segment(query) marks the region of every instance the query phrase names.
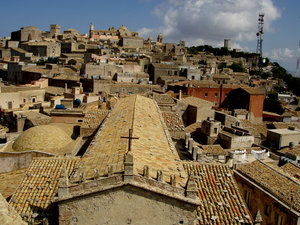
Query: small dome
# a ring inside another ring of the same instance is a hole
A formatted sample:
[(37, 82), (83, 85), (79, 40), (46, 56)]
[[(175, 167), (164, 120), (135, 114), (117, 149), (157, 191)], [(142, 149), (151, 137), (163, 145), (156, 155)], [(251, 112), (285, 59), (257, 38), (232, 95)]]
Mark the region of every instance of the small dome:
[(53, 125), (42, 125), (40, 126), (36, 126), (29, 129), (23, 132), (15, 141), (12, 146), (13, 150), (18, 152), (36, 150), (54, 154), (60, 154), (59, 150), (66, 146), (68, 144), (72, 142), (71, 138), (65, 131), (60, 128)]
[(163, 34), (161, 33), (157, 36), (162, 38), (163, 36)]
[(148, 39), (148, 41), (152, 41), (153, 40), (151, 36), (149, 36)]
[(120, 30), (129, 30), (126, 26), (122, 25), (119, 29)]

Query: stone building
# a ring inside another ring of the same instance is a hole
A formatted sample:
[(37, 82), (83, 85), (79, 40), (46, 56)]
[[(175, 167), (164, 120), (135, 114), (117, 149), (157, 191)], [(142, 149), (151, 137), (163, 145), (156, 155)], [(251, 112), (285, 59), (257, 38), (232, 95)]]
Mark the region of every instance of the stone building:
[(121, 39), (121, 46), (127, 47), (142, 48), (143, 46), (143, 38), (139, 37), (137, 32), (131, 32), (127, 27), (123, 25), (117, 30), (116, 28), (112, 27), (111, 27), (107, 30), (94, 30), (94, 26), (92, 23), (90, 26), (89, 37), (91, 40), (106, 41), (110, 41), (110, 43), (119, 44), (119, 43)]
[(249, 119), (255, 121), (261, 121), (262, 119), (263, 114), (264, 92), (263, 90), (256, 88), (248, 88), (244, 87), (242, 88), (238, 88), (230, 92), (226, 100), (223, 104), (223, 107), (228, 107), (229, 110), (240, 109), (246, 109), (249, 113)]
[(292, 127), (289, 129), (272, 129), (268, 130), (267, 137), (267, 141), (270, 147), (277, 150), (288, 146), (292, 143), (295, 145), (296, 145), (300, 144), (300, 131), (294, 129), (296, 128)]
[(43, 57), (59, 57), (61, 53), (61, 44), (58, 42), (52, 42), (42, 41), (40, 42), (25, 42), (21, 44), (21, 48), (29, 52), (32, 52), (34, 56)]
[(181, 89), (182, 94), (190, 96), (192, 96), (203, 99), (207, 101), (213, 102), (216, 107), (217, 107), (221, 106), (224, 102), (229, 93), (234, 89), (238, 88), (240, 87), (236, 85), (224, 84), (217, 84), (213, 81), (209, 80), (203, 80), (199, 81), (186, 81), (170, 84), (168, 86), (168, 90), (171, 90), (175, 92), (175, 93), (179, 93)]
[(122, 37), (120, 45), (123, 47), (128, 48), (143, 48), (144, 44), (144, 39), (141, 37), (128, 37), (124, 36), (126, 37)]
[(222, 131), (221, 130), (218, 136), (218, 141), (224, 149), (225, 148), (230, 149), (234, 148), (238, 148), (241, 149), (251, 147), (254, 143), (254, 136), (250, 135), (248, 131), (240, 128), (234, 127), (236, 128), (224, 127)]
[(33, 88), (12, 86), (5, 86), (0, 88), (0, 106), (2, 110), (11, 110), (20, 108), (22, 104), (29, 103), (34, 103), (43, 102), (45, 98), (45, 89), (41, 89), (36, 87)]
[[(180, 183), (184, 186), (187, 177), (183, 168), (179, 162), (179, 158), (160, 115), (159, 109), (152, 100), (139, 96), (133, 96), (126, 98), (120, 99), (106, 121), (96, 134), (80, 164), (81, 169), (77, 172), (78, 176), (70, 178), (65, 185), (59, 184), (57, 204), (59, 208), (59, 224), (69, 224), (75, 216), (79, 224), (84, 223), (93, 224), (97, 221), (104, 225), (108, 220), (110, 224), (134, 223), (139, 224), (154, 224), (158, 223), (171, 224), (177, 223), (188, 224), (193, 223), (197, 203), (195, 189), (191, 186), (186, 189), (180, 187)], [(128, 145), (128, 139), (121, 138), (128, 135), (129, 129), (133, 129), (132, 135), (139, 139), (131, 140)], [(77, 195), (78, 188), (82, 189), (84, 184), (83, 194)], [(97, 208), (89, 208), (86, 212), (87, 206), (93, 204)], [(109, 193), (113, 202), (106, 200)], [(150, 147), (149, 151), (145, 151), (144, 146)], [(142, 206), (144, 211), (137, 210)], [(149, 129), (144, 129), (146, 124)], [(150, 162), (155, 159), (155, 164)], [(168, 166), (163, 166), (166, 161)], [(109, 146), (106, 145), (109, 140)]]
[(164, 76), (179, 76), (179, 69), (178, 65), (172, 64), (153, 63), (152, 63), (149, 67), (148, 72), (150, 76), (150, 80), (153, 81), (154, 84), (156, 84), (158, 78)]
[[(262, 220), (261, 224), (264, 225), (273, 224), (280, 225), (287, 224), (296, 225), (300, 224), (300, 185), (299, 180), (293, 178), (285, 171), (276, 166), (272, 166), (261, 161), (256, 161), (245, 165), (234, 171), (235, 178), (238, 184), (247, 205), (253, 217), (256, 217), (258, 213)], [(298, 173), (300, 171), (298, 167)]]
[(41, 39), (41, 32), (39, 29), (39, 28), (32, 26), (26, 26), (28, 27), (23, 27), (19, 30), (11, 33), (11, 40), (14, 41), (24, 42), (31, 41), (40, 41)]
[(62, 158), (41, 158), (33, 160), (26, 173), (19, 187), (14, 193), (9, 202), (26, 222), (33, 223), (86, 224), (122, 224), (126, 223), (137, 224), (205, 224), (209, 223), (218, 224), (252, 224), (253, 220), (240, 194), (232, 173), (228, 166), (201, 164), (194, 162), (181, 162), (162, 117), (158, 106), (153, 100), (139, 96), (131, 96), (126, 98), (121, 98), (103, 122), (97, 121), (101, 124), (80, 160), (74, 157)]
[(177, 101), (177, 107), (180, 112), (181, 112), (183, 120), (186, 126), (197, 122), (200, 122), (214, 115), (214, 110), (212, 109), (213, 105), (213, 103), (196, 97), (190, 96), (191, 97), (181, 98), (181, 99)]
[(221, 130), (221, 122), (215, 120), (211, 120), (209, 117), (207, 120), (205, 120), (202, 122), (200, 139), (201, 139), (202, 143), (206, 144), (207, 145), (211, 145), (216, 143), (218, 138), (219, 133)]

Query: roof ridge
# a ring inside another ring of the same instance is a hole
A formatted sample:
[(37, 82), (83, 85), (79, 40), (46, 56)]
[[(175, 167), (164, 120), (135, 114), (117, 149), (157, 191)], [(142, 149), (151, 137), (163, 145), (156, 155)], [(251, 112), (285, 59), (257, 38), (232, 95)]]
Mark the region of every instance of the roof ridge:
[(286, 178), (293, 182), (297, 185), (300, 186), (300, 183), (294, 180), (290, 177), (282, 173), (274, 168), (273, 168), (267, 164), (261, 161), (262, 160), (256, 160), (261, 163), (270, 169), (281, 175)]

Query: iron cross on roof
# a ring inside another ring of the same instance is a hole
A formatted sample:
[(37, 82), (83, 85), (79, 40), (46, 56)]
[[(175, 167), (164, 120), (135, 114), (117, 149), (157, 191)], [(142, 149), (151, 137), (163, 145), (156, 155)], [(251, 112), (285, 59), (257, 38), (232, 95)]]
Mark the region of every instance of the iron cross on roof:
[(129, 129), (129, 133), (128, 137), (124, 136), (121, 136), (121, 138), (124, 138), (129, 139), (128, 144), (128, 151), (131, 151), (131, 143), (133, 139), (140, 139), (138, 137), (134, 137), (132, 136), (133, 130), (134, 129)]

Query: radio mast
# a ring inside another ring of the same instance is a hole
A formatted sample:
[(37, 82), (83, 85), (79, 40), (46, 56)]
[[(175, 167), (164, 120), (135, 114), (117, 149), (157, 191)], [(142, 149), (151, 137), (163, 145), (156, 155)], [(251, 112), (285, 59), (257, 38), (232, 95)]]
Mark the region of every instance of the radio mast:
[(256, 53), (259, 54), (260, 57), (262, 57), (262, 51), (263, 33), (264, 16), (264, 13), (260, 13), (259, 15), (258, 22), (258, 31), (256, 35), (257, 35), (257, 48)]

